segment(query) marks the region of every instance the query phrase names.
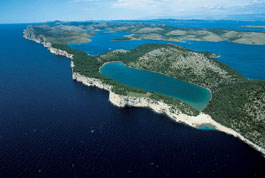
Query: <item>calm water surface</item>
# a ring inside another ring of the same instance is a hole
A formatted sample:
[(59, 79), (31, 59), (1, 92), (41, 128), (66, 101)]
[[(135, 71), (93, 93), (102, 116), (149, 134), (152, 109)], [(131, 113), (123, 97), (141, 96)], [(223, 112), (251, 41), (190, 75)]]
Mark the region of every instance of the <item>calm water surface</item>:
[(211, 97), (210, 91), (204, 88), (170, 77), (161, 74), (148, 71), (131, 68), (119, 62), (111, 62), (113, 63), (108, 63), (101, 67), (100, 72), (105, 75), (121, 83), (134, 87), (143, 89), (147, 91), (152, 92), (158, 93), (172, 97), (180, 100), (190, 105), (195, 108), (200, 110), (204, 109), (207, 105)]
[(184, 20), (166, 19), (160, 19), (156, 20), (151, 20), (141, 21), (137, 20), (127, 21), (116, 21), (114, 22), (123, 23), (129, 23), (127, 22), (133, 23), (137, 23), (156, 24), (165, 24), (171, 26), (179, 27), (194, 28), (212, 28), (227, 29), (245, 31), (256, 31), (265, 32), (265, 29), (259, 28), (242, 28), (242, 26), (252, 25), (255, 26), (265, 26), (265, 21), (243, 21), (223, 20)]
[(112, 41), (115, 39), (122, 38), (129, 33), (110, 33), (106, 31), (99, 31), (92, 37), (92, 41), (88, 43), (76, 44), (69, 44), (70, 47), (84, 51), (88, 54), (94, 56), (117, 49), (133, 49), (143, 44), (152, 43), (171, 43), (185, 47), (194, 50), (203, 52), (207, 51), (215, 53), (221, 56), (218, 60), (226, 64), (239, 72), (246, 77), (250, 79), (257, 80), (265, 80), (265, 70), (264, 72), (265, 64), (265, 45), (249, 45), (239, 44), (227, 42), (215, 42), (193, 41), (185, 41), (184, 43), (174, 42), (155, 40), (146, 40), (124, 41)]
[(158, 115), (147, 109), (137, 108), (128, 108), (120, 109), (111, 105), (108, 99), (108, 93), (99, 89), (86, 87), (72, 80), (70, 64), (69, 59), (52, 55), (40, 45), (22, 38), (22, 33), (26, 25), (0, 25), (0, 132), (0, 178), (26, 177), (55, 178), (111, 177), (146, 177), (150, 178), (171, 177), (261, 177), (264, 172), (265, 160), (260, 154), (234, 137), (215, 131), (203, 131), (191, 128), (174, 122), (162, 115)]

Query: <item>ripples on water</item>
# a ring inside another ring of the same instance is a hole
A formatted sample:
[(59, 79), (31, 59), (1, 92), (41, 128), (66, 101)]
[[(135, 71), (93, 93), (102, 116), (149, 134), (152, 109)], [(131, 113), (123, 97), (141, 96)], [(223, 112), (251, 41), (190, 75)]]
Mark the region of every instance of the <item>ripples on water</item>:
[(135, 108), (128, 108), (120, 109), (110, 104), (107, 92), (96, 88), (89, 88), (73, 81), (71, 77), (70, 61), (65, 58), (52, 55), (40, 45), (22, 38), (22, 32), (26, 25), (0, 25), (0, 68), (0, 174), (0, 178), (25, 177), (141, 177), (252, 177), (262, 175), (265, 164), (262, 156), (251, 148), (234, 137), (215, 131), (202, 131), (176, 123), (162, 115), (158, 115), (147, 109)]

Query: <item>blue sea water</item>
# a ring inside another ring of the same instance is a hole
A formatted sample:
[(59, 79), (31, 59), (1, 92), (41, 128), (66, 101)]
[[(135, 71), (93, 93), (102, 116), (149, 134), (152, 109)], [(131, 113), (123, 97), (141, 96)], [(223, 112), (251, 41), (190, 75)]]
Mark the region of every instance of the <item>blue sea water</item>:
[(199, 86), (170, 77), (161, 74), (148, 71), (131, 68), (119, 62), (111, 62), (113, 63), (108, 63), (101, 67), (100, 71), (103, 75), (107, 76), (112, 79), (124, 84), (134, 87), (143, 89), (147, 91), (152, 92), (158, 93), (178, 99), (182, 101), (199, 110), (203, 110), (207, 105), (211, 97), (210, 91), (206, 89)]
[(50, 54), (43, 46), (22, 38), (22, 33), (26, 25), (0, 25), (0, 133), (0, 178), (38, 177), (42, 178), (103, 177), (146, 177), (150, 178), (171, 177), (262, 177), (264, 173), (265, 160), (262, 155), (236, 138), (217, 131), (201, 131), (172, 121), (165, 116), (156, 114), (147, 109), (139, 108), (128, 108), (120, 109), (112, 105), (108, 100), (108, 92), (99, 89), (85, 86), (72, 80), (70, 64), (69, 59)]
[(152, 20), (144, 20), (146, 21), (140, 20), (130, 20), (132, 21), (125, 20), (127, 21), (117, 20), (113, 22), (118, 23), (128, 23), (128, 22), (132, 23), (136, 23), (155, 24), (164, 24), (170, 26), (180, 27), (189, 28), (211, 28), (228, 29), (233, 30), (250, 31), (254, 31), (265, 32), (265, 28), (243, 28), (243, 26), (249, 26), (247, 25), (258, 26), (265, 26), (265, 21), (244, 21), (224, 20), (185, 20), (167, 19), (156, 19)]
[(114, 50), (119, 49), (126, 49), (128, 50), (133, 49), (143, 44), (154, 43), (170, 43), (167, 41), (162, 41), (156, 40), (158, 41), (150, 40), (144, 40), (124, 41), (113, 41), (116, 39), (122, 38), (125, 36), (130, 34), (131, 33), (126, 33), (120, 32), (116, 33), (112, 33), (108, 31), (99, 31), (95, 33), (91, 39), (92, 41), (88, 43), (68, 43), (68, 44), (71, 48), (81, 50), (92, 56), (97, 56), (104, 53)]
[(223, 41), (224, 42), (210, 42), (188, 41), (184, 42), (186, 43), (178, 44), (184, 47), (194, 50), (202, 52), (207, 51), (220, 55), (221, 57), (216, 59), (219, 61), (226, 64), (240, 73), (249, 79), (254, 80), (265, 80), (265, 52), (264, 54), (265, 49), (265, 45), (249, 45), (232, 43)]
[(215, 53), (221, 56), (218, 60), (226, 64), (234, 69), (246, 77), (253, 80), (265, 80), (265, 45), (252, 45), (238, 44), (224, 41), (220, 42), (191, 41), (185, 41), (184, 43), (155, 40), (146, 40), (124, 41), (112, 41), (115, 39), (121, 38), (130, 33), (110, 33), (106, 31), (100, 31), (93, 35), (91, 42), (87, 43), (75, 44), (69, 43), (69, 46), (75, 49), (78, 49), (83, 51), (90, 55), (95, 56), (117, 49), (133, 49), (141, 45), (151, 43), (170, 43), (185, 47), (193, 50), (203, 52), (207, 51), (210, 52)]

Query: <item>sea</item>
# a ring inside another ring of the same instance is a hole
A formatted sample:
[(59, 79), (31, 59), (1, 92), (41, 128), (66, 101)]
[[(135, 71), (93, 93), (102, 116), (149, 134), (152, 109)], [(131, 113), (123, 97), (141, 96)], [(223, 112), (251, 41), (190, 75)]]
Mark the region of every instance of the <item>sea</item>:
[[(109, 178), (140, 178), (189, 177), (262, 177), (265, 172), (265, 158), (258, 152), (238, 139), (230, 135), (210, 129), (195, 129), (180, 123), (170, 120), (167, 116), (154, 113), (151, 109), (130, 107), (122, 108), (117, 108), (108, 101), (108, 92), (94, 87), (87, 87), (72, 80), (72, 73), (69, 59), (51, 54), (48, 50), (41, 45), (23, 38), (23, 31), (28, 24), (11, 24), (7, 25), (0, 25), (0, 115), (0, 178), (29, 178), (33, 177), (44, 178), (85, 178), (90, 177)], [(264, 54), (255, 65), (255, 57), (238, 59), (237, 54), (228, 57), (227, 64), (238, 70), (248, 78), (264, 80), (264, 71), (259, 70), (260, 65), (264, 65), (265, 61)], [(255, 53), (262, 55), (262, 51), (252, 50), (252, 46), (245, 46), (244, 55)], [(234, 54), (233, 49), (241, 50), (240, 45), (236, 45), (229, 51), (221, 51), (225, 54)], [(240, 63), (248, 63), (251, 67), (246, 70)], [(265, 46), (253, 46), (262, 50)], [(235, 44), (227, 43), (232, 46)]]

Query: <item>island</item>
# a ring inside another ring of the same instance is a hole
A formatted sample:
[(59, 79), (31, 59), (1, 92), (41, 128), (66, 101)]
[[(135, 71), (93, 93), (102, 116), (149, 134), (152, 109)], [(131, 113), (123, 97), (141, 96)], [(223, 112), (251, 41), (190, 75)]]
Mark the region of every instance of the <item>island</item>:
[(259, 26), (251, 25), (247, 25), (245, 26), (241, 26), (241, 28), (252, 28), (261, 29), (265, 29), (265, 26)]
[[(131, 106), (138, 107), (148, 107), (158, 113), (163, 113), (175, 121), (183, 123), (196, 128), (204, 126), (209, 126), (226, 133), (237, 137), (265, 155), (265, 81), (259, 81), (249, 80), (228, 66), (214, 59), (219, 55), (206, 52), (198, 52), (172, 44), (145, 44), (131, 50), (125, 50), (123, 49), (111, 51), (97, 56), (89, 56), (85, 52), (68, 47), (68, 43), (84, 43), (89, 42), (95, 31), (102, 30), (107, 30), (113, 32), (122, 32), (135, 33), (121, 40), (129, 40), (148, 39), (172, 41), (181, 41), (184, 39), (206, 41), (227, 41), (235, 43), (252, 44), (260, 45), (265, 43), (265, 33), (259, 32), (247, 32), (217, 29), (195, 29), (171, 27), (164, 25), (150, 25), (139, 23), (103, 23), (81, 22), (59, 22), (57, 21), (39, 25), (29, 25), (24, 32), (24, 37), (28, 39), (44, 45), (53, 54), (65, 56), (71, 59), (71, 65), (73, 73), (73, 79), (88, 86), (94, 86), (109, 91), (109, 98), (110, 102), (119, 107)], [(159, 73), (206, 88), (211, 92), (211, 100), (205, 109), (199, 110), (175, 98), (133, 87), (120, 83), (102, 74), (100, 70), (104, 64), (117, 61), (130, 67)]]

